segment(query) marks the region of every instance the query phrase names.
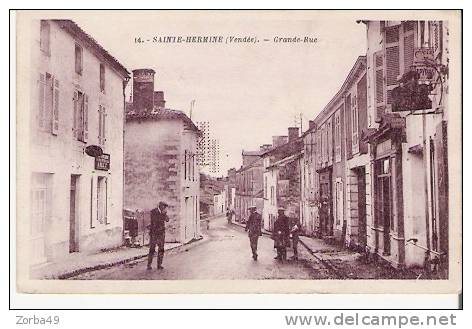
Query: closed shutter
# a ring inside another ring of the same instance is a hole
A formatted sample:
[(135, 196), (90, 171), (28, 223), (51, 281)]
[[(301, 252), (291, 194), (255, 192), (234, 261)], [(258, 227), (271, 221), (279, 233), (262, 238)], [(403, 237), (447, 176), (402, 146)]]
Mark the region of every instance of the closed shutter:
[(73, 126), (72, 130), (73, 132), (73, 136), (76, 140), (78, 137), (78, 114), (79, 106), (78, 102), (79, 98), (79, 93), (75, 89), (73, 99)]
[(352, 126), (351, 119), (351, 96), (350, 94), (346, 96), (345, 101), (345, 121), (346, 141), (346, 147), (347, 157), (348, 159), (352, 158), (352, 129), (351, 124)]
[(87, 142), (88, 140), (88, 95), (84, 94), (83, 113), (83, 142)]
[(59, 80), (55, 79), (53, 79), (53, 96), (52, 117), (52, 129), (51, 131), (53, 135), (57, 135), (59, 130), (59, 109), (60, 111), (59, 101), (60, 97), (59, 96)]
[(385, 32), (385, 60), (384, 67), (385, 65), (386, 88), (386, 104), (391, 104), (391, 93), (392, 89), (399, 85), (397, 81), (400, 75), (400, 42), (399, 44), (400, 36), (400, 25), (396, 25), (394, 26), (386, 27)]
[(384, 81), (384, 60), (383, 51), (379, 51), (374, 54), (374, 62), (375, 84), (375, 121), (379, 123), (381, 119), (384, 112), (385, 104)]
[(415, 22), (411, 21), (408, 21), (403, 23), (403, 51), (402, 50), (403, 56), (403, 74), (408, 72), (413, 69), (412, 67), (414, 59), (415, 37)]
[[(357, 86), (357, 108), (358, 130), (358, 137), (362, 137), (362, 132), (367, 129), (368, 124), (367, 113), (367, 78), (365, 73), (364, 75), (358, 83)], [(359, 152), (362, 154), (366, 154), (368, 150), (367, 143), (359, 138)]]
[(37, 120), (37, 124), (39, 128), (44, 128), (46, 124), (46, 105), (45, 107), (46, 81), (45, 74), (41, 73), (40, 73), (39, 77), (38, 86), (38, 91), (39, 95), (38, 100), (39, 101), (38, 105)]

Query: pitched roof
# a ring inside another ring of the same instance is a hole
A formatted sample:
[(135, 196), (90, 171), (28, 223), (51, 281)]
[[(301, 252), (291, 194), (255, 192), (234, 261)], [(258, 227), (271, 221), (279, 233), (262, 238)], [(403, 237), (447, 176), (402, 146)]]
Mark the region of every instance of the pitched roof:
[(243, 156), (260, 156), (265, 152), (261, 150), (253, 151), (247, 151), (243, 150), (242, 153)]
[(134, 111), (132, 103), (126, 103), (126, 121), (128, 122), (132, 121), (155, 120), (157, 121), (162, 120), (181, 120), (189, 129), (201, 134), (201, 132), (194, 123), (184, 112), (177, 110), (166, 108), (154, 108), (151, 112), (146, 111), (142, 111), (138, 112)]
[(106, 50), (92, 37), (83, 30), (72, 20), (53, 19), (49, 21), (55, 22), (63, 29), (74, 37), (84, 42), (90, 49), (92, 51), (99, 56), (103, 57), (104, 60), (120, 74), (125, 78), (130, 78), (130, 72), (114, 57)]

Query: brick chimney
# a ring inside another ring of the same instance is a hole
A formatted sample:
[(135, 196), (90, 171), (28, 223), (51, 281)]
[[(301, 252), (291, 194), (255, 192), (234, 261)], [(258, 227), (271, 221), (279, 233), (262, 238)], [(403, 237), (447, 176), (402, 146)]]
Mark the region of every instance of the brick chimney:
[(151, 69), (136, 69), (132, 71), (133, 73), (133, 108), (136, 112), (141, 113), (147, 111), (152, 111), (154, 102), (154, 81), (155, 71)]
[(166, 102), (164, 96), (164, 92), (162, 91), (155, 91), (154, 94), (154, 106), (158, 108), (165, 108), (165, 104)]
[(288, 130), (288, 142), (290, 142), (298, 138), (299, 136), (299, 128), (297, 127), (289, 127)]
[(272, 138), (273, 142), (272, 144), (274, 148), (284, 144), (287, 143), (288, 139), (288, 137), (286, 136), (273, 136)]
[(311, 129), (315, 127), (315, 123), (314, 120), (309, 120), (309, 129)]

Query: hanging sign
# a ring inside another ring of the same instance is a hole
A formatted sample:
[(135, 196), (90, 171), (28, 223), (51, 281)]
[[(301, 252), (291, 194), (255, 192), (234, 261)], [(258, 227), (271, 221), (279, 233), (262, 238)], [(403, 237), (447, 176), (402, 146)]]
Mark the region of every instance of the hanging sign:
[(102, 155), (95, 157), (95, 169), (97, 170), (101, 170), (108, 171), (110, 168), (110, 154), (102, 154)]
[[(434, 77), (435, 69), (431, 66), (434, 62), (434, 52), (433, 48), (427, 48), (422, 47), (418, 48), (415, 48), (414, 53), (414, 65), (415, 69), (419, 76), (418, 80), (421, 82), (432, 81)], [(429, 65), (426, 65), (427, 62)]]

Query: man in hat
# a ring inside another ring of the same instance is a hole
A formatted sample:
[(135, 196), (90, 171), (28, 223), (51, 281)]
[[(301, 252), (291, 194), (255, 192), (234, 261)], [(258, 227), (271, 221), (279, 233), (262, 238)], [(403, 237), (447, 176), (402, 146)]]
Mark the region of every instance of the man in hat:
[(288, 219), (285, 214), (285, 209), (281, 207), (278, 210), (278, 219), (274, 222), (273, 235), (274, 243), (274, 247), (277, 251), (277, 256), (274, 258), (282, 261), (287, 259), (287, 253), (286, 249), (289, 244), (289, 239), (290, 231)]
[(156, 244), (158, 248), (157, 263), (157, 269), (163, 269), (162, 264), (163, 259), (164, 255), (165, 233), (165, 222), (169, 221), (167, 214), (167, 210), (168, 206), (166, 203), (161, 201), (156, 208), (152, 209), (151, 212), (150, 237), (147, 269), (152, 270), (152, 266), (151, 266), (156, 246)]
[(262, 227), (261, 229), (262, 222), (262, 218), (260, 214), (256, 210), (256, 206), (249, 207), (250, 213), (249, 219), (247, 221), (245, 230), (248, 232), (253, 258), (256, 262), (258, 257), (257, 250), (258, 240), (259, 236), (262, 236)]

